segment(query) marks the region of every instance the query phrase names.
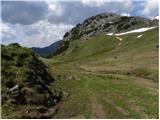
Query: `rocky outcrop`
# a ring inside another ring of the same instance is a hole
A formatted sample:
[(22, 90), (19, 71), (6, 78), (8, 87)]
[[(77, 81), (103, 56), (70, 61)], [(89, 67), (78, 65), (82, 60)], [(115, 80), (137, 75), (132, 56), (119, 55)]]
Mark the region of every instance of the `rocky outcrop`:
[(9, 92), (10, 99), (10, 103), (15, 104), (26, 104), (26, 100), (24, 96), (21, 92), (21, 87), (18, 85), (13, 86), (12, 88), (10, 88), (8, 92)]

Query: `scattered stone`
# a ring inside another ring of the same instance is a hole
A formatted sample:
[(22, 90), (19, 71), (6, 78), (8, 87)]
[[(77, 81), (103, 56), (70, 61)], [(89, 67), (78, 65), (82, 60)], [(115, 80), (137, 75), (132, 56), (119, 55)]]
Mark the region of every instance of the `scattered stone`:
[(67, 78), (70, 80), (77, 80), (79, 78), (75, 75), (71, 75)]
[(11, 91), (18, 90), (19, 89), (19, 85), (16, 85), (11, 88), (8, 90)]
[(69, 97), (69, 93), (64, 91), (62, 93), (63, 98), (65, 99)]
[(9, 89), (9, 93), (14, 96), (16, 96), (20, 94), (20, 86), (19, 85), (15, 85), (15, 86)]

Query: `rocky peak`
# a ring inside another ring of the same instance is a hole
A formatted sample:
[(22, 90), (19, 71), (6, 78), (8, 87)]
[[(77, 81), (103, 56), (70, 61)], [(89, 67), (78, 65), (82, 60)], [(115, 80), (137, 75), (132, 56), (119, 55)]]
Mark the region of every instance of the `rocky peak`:
[(151, 21), (153, 20), (145, 19), (147, 18), (132, 16), (134, 17), (123, 16), (113, 13), (104, 13), (94, 16), (91, 17), (87, 19), (83, 22), (79, 24), (76, 25), (71, 31), (66, 33), (64, 36), (64, 40), (69, 40), (78, 39), (82, 37), (88, 37), (96, 35), (96, 34), (104, 32), (105, 33), (119, 33), (144, 27), (148, 27), (158, 25), (157, 21), (156, 23)]

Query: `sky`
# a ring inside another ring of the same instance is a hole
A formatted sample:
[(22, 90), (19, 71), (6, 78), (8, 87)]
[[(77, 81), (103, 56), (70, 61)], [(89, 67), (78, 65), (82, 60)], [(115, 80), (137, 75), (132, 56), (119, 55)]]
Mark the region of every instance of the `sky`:
[(81, 23), (87, 18), (94, 15), (101, 13), (107, 12), (111, 12), (123, 15), (124, 16), (141, 16), (149, 18), (152, 18), (159, 15), (158, 10), (159, 12), (159, 5), (158, 0), (38, 0), (40, 1), (35, 0), (29, 1), (30, 0), (22, 1), (17, 0), (15, 1), (6, 1), (2, 0), (1, 3), (1, 35), (0, 33), (1, 39), (1, 43), (4, 44), (14, 43), (18, 43), (23, 46), (28, 47), (44, 47), (49, 45), (57, 41), (62, 39), (64, 34), (68, 31), (72, 29), (76, 24)]

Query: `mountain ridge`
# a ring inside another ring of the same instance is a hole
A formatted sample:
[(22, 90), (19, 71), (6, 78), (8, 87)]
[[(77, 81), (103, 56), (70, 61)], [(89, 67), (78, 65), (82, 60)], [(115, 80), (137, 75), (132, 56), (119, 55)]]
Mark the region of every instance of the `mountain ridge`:
[(83, 37), (88, 37), (101, 33), (119, 33), (128, 31), (140, 28), (149, 27), (157, 26), (158, 24), (158, 20), (157, 22), (153, 22), (153, 20), (152, 20), (138, 16), (124, 16), (113, 13), (104, 13), (100, 14), (90, 17), (82, 22), (83, 23), (78, 24), (70, 31), (65, 34), (63, 38), (65, 40), (70, 40)]
[(66, 32), (61, 41), (61, 43), (60, 41), (57, 47), (57, 41), (54, 45), (54, 43), (49, 46), (42, 48), (32, 48), (34, 52), (38, 54), (43, 57), (51, 57), (58, 54), (59, 53), (64, 51), (64, 48), (67, 49), (69, 45), (68, 46), (68, 42), (63, 42), (66, 41), (70, 41), (81, 38), (85, 38), (97, 35), (98, 34), (104, 33), (108, 34), (111, 33), (115, 34), (123, 32), (125, 32), (141, 28), (149, 27), (158, 26), (158, 20), (156, 19), (152, 20), (145, 18), (137, 16), (124, 16), (114, 13), (103, 13), (93, 16), (90, 17), (86, 19), (81, 23), (78, 24), (74, 27), (68, 32)]

